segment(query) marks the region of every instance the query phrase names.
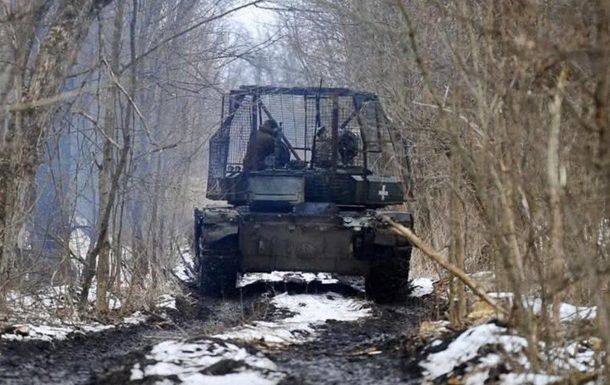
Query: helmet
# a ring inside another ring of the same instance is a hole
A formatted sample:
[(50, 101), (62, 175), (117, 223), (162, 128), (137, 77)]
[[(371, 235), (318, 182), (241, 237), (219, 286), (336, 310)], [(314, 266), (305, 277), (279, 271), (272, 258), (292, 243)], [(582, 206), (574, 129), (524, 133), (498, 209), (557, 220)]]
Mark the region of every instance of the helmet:
[(273, 135), (277, 134), (279, 127), (276, 121), (272, 119), (268, 119), (261, 125), (259, 129), (262, 131), (266, 132)]

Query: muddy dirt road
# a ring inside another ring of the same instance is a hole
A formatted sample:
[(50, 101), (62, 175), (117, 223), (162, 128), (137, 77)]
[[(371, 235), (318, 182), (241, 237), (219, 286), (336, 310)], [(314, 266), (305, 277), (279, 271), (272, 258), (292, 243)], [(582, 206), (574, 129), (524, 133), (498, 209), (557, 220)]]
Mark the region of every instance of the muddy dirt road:
[(166, 384), (191, 383), (267, 385), (278, 384), (401, 384), (417, 379), (419, 373), (407, 367), (410, 336), (417, 330), (418, 322), (437, 317), (436, 302), (429, 297), (413, 298), (403, 304), (379, 305), (365, 300), (359, 291), (346, 283), (273, 284), (258, 281), (245, 287), (240, 297), (222, 301), (207, 298), (177, 302), (178, 311), (171, 314), (171, 320), (154, 317), (143, 325), (79, 336), (56, 342), (0, 342), (0, 384)]

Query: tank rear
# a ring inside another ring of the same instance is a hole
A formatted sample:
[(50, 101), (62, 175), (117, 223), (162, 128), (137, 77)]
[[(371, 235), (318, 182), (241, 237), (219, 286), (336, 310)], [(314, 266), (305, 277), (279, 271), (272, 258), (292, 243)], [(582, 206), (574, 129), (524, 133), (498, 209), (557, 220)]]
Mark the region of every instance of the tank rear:
[[(223, 125), (210, 142), (210, 170), (208, 178), (208, 198), (228, 201), (228, 208), (195, 210), (195, 251), (197, 256), (200, 285), (204, 292), (214, 295), (225, 295), (234, 291), (237, 273), (281, 271), (329, 272), (346, 275), (365, 276), (367, 293), (376, 300), (383, 300), (404, 296), (407, 290), (411, 244), (391, 231), (386, 222), (387, 217), (412, 229), (414, 221), (409, 213), (388, 210), (389, 206), (400, 204), (404, 201), (404, 178), (380, 173), (391, 168), (391, 157), (383, 157), (390, 137), (375, 95), (343, 89), (284, 89), (265, 87), (242, 87), (239, 91), (231, 93)], [(292, 98), (292, 119), (286, 119), (283, 109), (276, 109), (285, 97)], [(274, 138), (263, 142), (257, 135), (263, 128), (265, 137)]]
[(250, 213), (241, 218), (239, 229), (239, 247), (243, 257), (242, 268), (244, 272), (284, 270), (293, 271), (324, 272), (331, 272), (348, 275), (365, 275), (368, 271), (368, 265), (366, 261), (354, 257), (354, 251), (352, 243), (353, 232), (342, 224), (341, 217), (331, 214), (309, 215), (290, 213)]

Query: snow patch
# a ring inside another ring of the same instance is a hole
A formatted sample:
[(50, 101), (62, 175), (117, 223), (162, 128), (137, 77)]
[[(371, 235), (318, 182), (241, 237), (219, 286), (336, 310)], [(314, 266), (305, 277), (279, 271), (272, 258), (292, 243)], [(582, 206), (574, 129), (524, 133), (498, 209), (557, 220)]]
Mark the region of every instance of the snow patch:
[[(80, 288), (68, 285), (56, 285), (31, 293), (25, 294), (15, 291), (8, 292), (7, 300), (11, 306), (11, 312), (19, 315), (38, 316), (42, 318), (49, 318), (49, 312), (55, 312), (63, 309), (74, 308), (78, 302), (80, 297)], [(121, 308), (122, 304), (119, 298), (111, 293), (107, 293), (109, 309), (114, 310)], [(94, 305), (97, 299), (96, 286), (96, 282), (94, 279), (88, 294), (87, 300), (90, 305)]]
[(114, 328), (114, 325), (105, 325), (97, 323), (91, 323), (89, 324), (83, 324), (76, 326), (69, 326), (37, 325), (27, 324), (13, 325), (14, 331), (13, 333), (5, 333), (1, 335), (1, 339), (14, 341), (33, 340), (45, 341), (49, 342), (55, 340), (65, 340), (71, 334), (80, 332), (83, 333), (91, 333), (98, 332)]
[[(120, 299), (111, 293), (109, 291), (106, 295), (109, 310), (117, 310), (122, 307), (122, 303)], [(89, 290), (87, 299), (89, 304), (94, 305), (97, 300), (97, 283), (93, 279), (92, 285)]]
[(154, 363), (143, 367), (139, 364), (134, 365), (131, 371), (130, 381), (143, 380), (147, 377), (177, 377), (181, 384), (210, 384), (227, 385), (238, 384), (261, 385), (275, 385), (285, 377), (284, 373), (279, 372), (275, 364), (260, 353), (252, 354), (245, 349), (232, 344), (205, 340), (187, 342), (183, 341), (169, 340), (155, 345), (146, 357), (146, 361), (154, 361)]
[(323, 284), (331, 284), (340, 282), (329, 273), (314, 273), (290, 271), (274, 271), (270, 273), (247, 273), (241, 276), (237, 284), (237, 287), (244, 287), (258, 281), (273, 282), (284, 282), (309, 283), (314, 281), (318, 281)]
[(170, 309), (177, 310), (176, 303), (176, 299), (174, 295), (167, 294), (163, 294), (158, 297), (157, 304), (156, 304), (158, 308), (166, 309)]
[(288, 312), (291, 316), (273, 322), (257, 321), (214, 336), (218, 338), (261, 342), (267, 344), (288, 344), (301, 343), (312, 340), (316, 333), (316, 326), (320, 326), (329, 320), (346, 321), (354, 321), (370, 315), (371, 311), (368, 302), (344, 297), (338, 293), (314, 294), (289, 295), (285, 293), (275, 296), (271, 302), (275, 307)]
[(85, 260), (88, 251), (90, 246), (91, 241), (89, 236), (81, 229), (76, 229), (71, 232), (69, 242), (69, 247), (71, 252), (82, 260)]
[(411, 281), (412, 292), (411, 292), (410, 296), (419, 298), (424, 296), (433, 293), (434, 288), (433, 287), (433, 280), (429, 278), (416, 278)]
[(67, 338), (68, 334), (72, 333), (75, 330), (69, 327), (55, 326), (41, 325), (37, 326), (29, 324), (25, 324), (21, 325), (14, 325), (15, 329), (15, 333), (5, 333), (1, 335), (1, 339), (15, 341), (28, 340), (39, 340), (43, 341), (62, 340)]
[[(569, 304), (565, 303), (561, 303), (559, 311), (559, 317), (562, 322), (570, 322), (582, 320), (592, 320), (596, 318), (597, 314), (597, 307), (595, 306), (590, 307), (584, 306), (576, 306)], [(542, 314), (542, 300), (538, 298), (534, 298), (528, 305), (531, 307), (534, 314)]]
[(177, 261), (173, 270), (174, 275), (180, 280), (184, 282), (190, 282), (195, 279), (194, 275), (195, 269), (194, 264), (194, 260), (193, 256), (190, 251), (190, 247), (184, 247), (179, 250), (179, 257)]
[(122, 324), (125, 325), (139, 325), (144, 323), (148, 321), (149, 316), (148, 316), (143, 313), (139, 311), (136, 311), (136, 312), (124, 318), (123, 317)]
[(50, 342), (56, 340), (65, 340), (71, 335), (79, 333), (84, 334), (95, 333), (119, 327), (125, 327), (142, 324), (146, 322), (149, 317), (140, 312), (136, 312), (131, 315), (126, 317), (118, 325), (110, 324), (107, 325), (95, 322), (82, 322), (70, 324), (47, 325), (43, 324), (38, 325), (30, 324), (15, 324), (11, 325), (10, 330), (0, 334), (0, 339), (14, 341), (27, 341), (34, 340)]
[(430, 379), (434, 379), (450, 373), (457, 367), (471, 360), (477, 356), (480, 348), (486, 345), (501, 343), (507, 353), (519, 353), (527, 346), (527, 342), (523, 337), (505, 335), (508, 329), (492, 324), (485, 324), (470, 329), (463, 333), (444, 350), (437, 353), (430, 354), (425, 361), (419, 364), (425, 371), (425, 376)]
[(551, 349), (548, 353), (548, 358), (553, 364), (557, 368), (568, 371), (575, 371), (586, 372), (594, 370), (597, 365), (595, 353), (592, 349), (590, 341), (584, 341), (582, 342), (573, 342), (564, 347), (559, 347)]
[(546, 374), (536, 373), (508, 373), (500, 376), (500, 380), (502, 385), (521, 385), (525, 384), (530, 385), (541, 385), (554, 384), (561, 380), (561, 377)]
[[(526, 355), (527, 343), (526, 339), (520, 336), (514, 335), (506, 328), (491, 323), (473, 327), (462, 333), (442, 351), (436, 351), (440, 343), (436, 340), (431, 342), (426, 348), (436, 352), (428, 354), (426, 358), (419, 363), (423, 370), (424, 379), (430, 381), (440, 381), (457, 376), (466, 385), (483, 385), (489, 378), (490, 371), (502, 365), (502, 371), (508, 370), (507, 374), (500, 375), (498, 385), (542, 385), (558, 383), (563, 377), (542, 372), (538, 373), (532, 372), (532, 367)], [(547, 351), (541, 342), (540, 347), (540, 359), (552, 363), (554, 367), (567, 373), (571, 373), (575, 370), (583, 372), (595, 370), (596, 359), (593, 350), (584, 343), (572, 343), (566, 346), (560, 346)]]
[[(577, 306), (566, 303), (560, 303), (559, 316), (561, 322), (569, 322), (585, 320), (594, 320), (597, 315), (597, 306)], [(536, 315), (541, 314), (543, 308), (542, 299), (533, 297), (526, 297), (523, 301), (524, 305), (532, 311)], [(493, 298), (502, 299), (506, 300), (512, 303), (514, 297), (513, 293), (507, 292), (492, 292), (488, 295)]]

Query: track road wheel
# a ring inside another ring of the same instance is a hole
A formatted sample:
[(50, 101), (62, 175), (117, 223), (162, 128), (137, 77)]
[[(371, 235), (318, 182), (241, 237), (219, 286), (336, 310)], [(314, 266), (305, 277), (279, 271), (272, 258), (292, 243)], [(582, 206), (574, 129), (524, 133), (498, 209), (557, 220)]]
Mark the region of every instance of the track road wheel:
[(237, 291), (236, 287), (238, 268), (238, 259), (236, 255), (207, 255), (202, 258), (200, 266), (200, 283), (203, 294), (215, 297), (226, 297), (234, 295)]
[(367, 295), (378, 303), (404, 301), (408, 297), (409, 291), (409, 268), (411, 252), (411, 247), (398, 248), (390, 247), (377, 247), (375, 251), (375, 257), (371, 262), (370, 270), (365, 280), (365, 287)]
[(196, 250), (200, 250), (197, 257), (199, 276), (199, 285), (201, 292), (205, 295), (216, 297), (225, 297), (234, 295), (237, 291), (236, 287), (237, 277), (237, 273), (240, 269), (240, 254), (238, 250), (238, 240), (236, 235), (230, 235), (213, 242), (205, 244), (201, 241)]

